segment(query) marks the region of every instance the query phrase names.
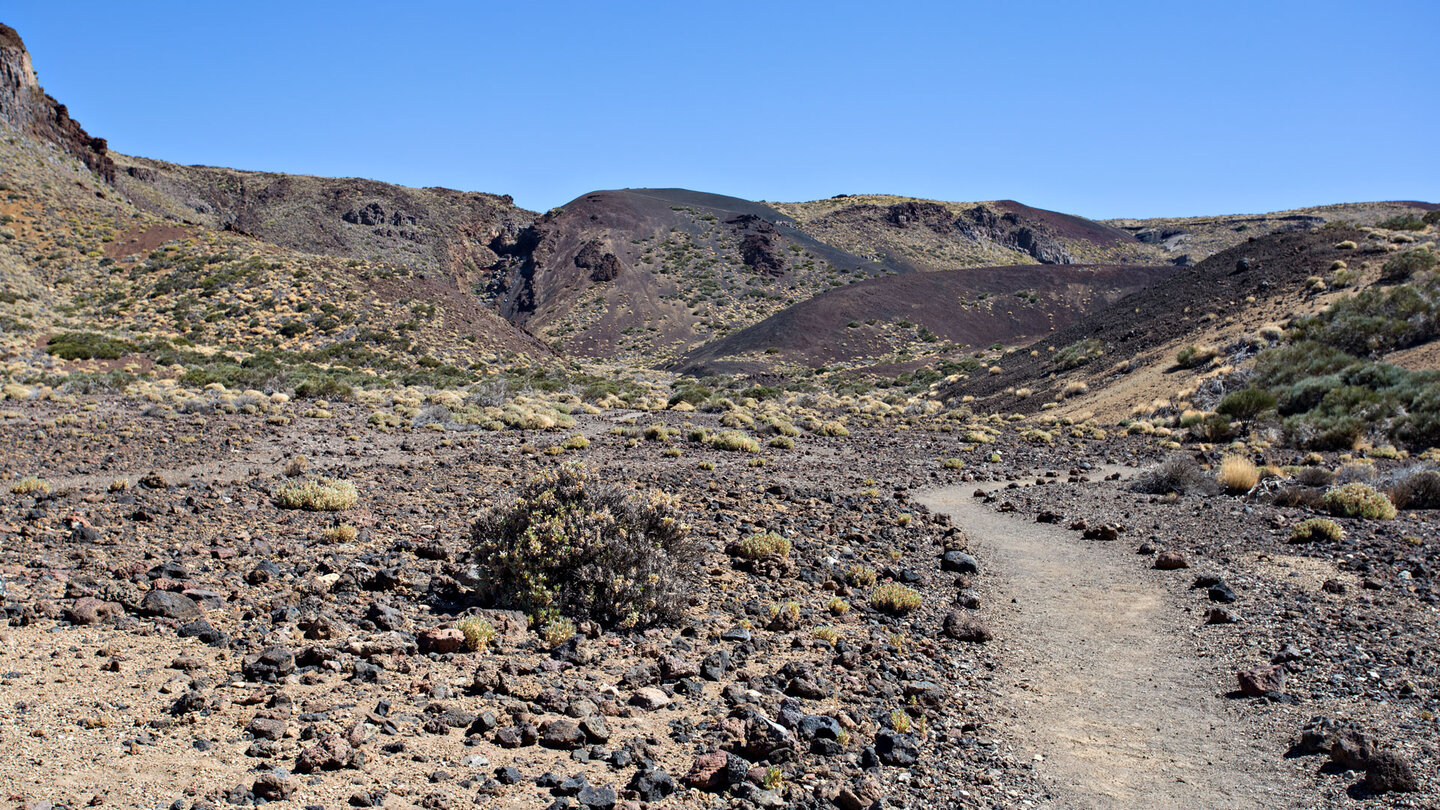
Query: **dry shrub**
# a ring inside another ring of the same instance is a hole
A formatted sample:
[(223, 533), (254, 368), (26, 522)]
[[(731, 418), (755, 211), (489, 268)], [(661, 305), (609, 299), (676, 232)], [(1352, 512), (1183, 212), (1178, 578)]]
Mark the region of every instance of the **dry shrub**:
[(1232, 494), (1243, 494), (1253, 489), (1259, 481), (1260, 471), (1252, 461), (1241, 456), (1230, 455), (1225, 457), (1222, 461), (1218, 477), (1218, 481), (1226, 492)]
[(1335, 479), (1334, 473), (1321, 467), (1304, 467), (1294, 475), (1294, 482), (1309, 487), (1325, 487), (1331, 485)]
[(51, 488), (48, 482), (33, 476), (29, 476), (21, 479), (12, 485), (10, 490), (13, 494), (26, 495), (40, 494), (43, 495), (50, 493)]
[(1274, 505), (1282, 507), (1297, 507), (1315, 510), (1320, 510), (1324, 508), (1324, 494), (1322, 490), (1315, 488), (1303, 486), (1291, 486), (1280, 490), (1274, 495), (1273, 500)]
[(1388, 489), (1388, 496), (1398, 509), (1407, 510), (1427, 510), (1440, 509), (1440, 472), (1426, 469), (1404, 474)]
[(1192, 457), (1177, 454), (1169, 457), (1159, 464), (1143, 472), (1134, 479), (1130, 486), (1131, 490), (1139, 493), (1161, 495), (1172, 493), (1181, 494), (1212, 494), (1215, 490), (1215, 483)]
[(870, 603), (877, 609), (897, 615), (902, 615), (912, 612), (922, 604), (922, 598), (919, 592), (909, 587), (892, 582), (883, 585), (875, 589), (870, 596)]
[(274, 499), (277, 506), (284, 509), (301, 509), (311, 511), (340, 511), (354, 506), (358, 499), (357, 491), (351, 482), (331, 479), (313, 478), (302, 482), (287, 484), (276, 491)]
[(539, 614), (560, 613), (593, 620), (607, 626), (638, 627), (680, 620), (704, 549), (679, 520), (675, 499), (657, 491), (631, 496), (616, 487), (593, 482), (580, 468), (568, 466), (538, 475), (506, 499), (505, 505), (485, 511), (470, 528), (476, 560), (487, 575), (490, 602)]

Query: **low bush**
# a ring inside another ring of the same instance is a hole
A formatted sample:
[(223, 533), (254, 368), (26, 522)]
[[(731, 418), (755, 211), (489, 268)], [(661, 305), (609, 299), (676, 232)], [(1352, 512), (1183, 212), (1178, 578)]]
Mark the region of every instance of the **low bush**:
[(1432, 470), (1419, 470), (1402, 476), (1387, 490), (1387, 494), (1398, 509), (1407, 510), (1425, 510), (1440, 509), (1440, 472)]
[(547, 649), (554, 649), (572, 638), (576, 635), (576, 626), (571, 619), (564, 617), (558, 617), (548, 621), (541, 626), (539, 633), (542, 642)]
[(1333, 483), (1336, 475), (1323, 467), (1305, 467), (1296, 472), (1294, 476), (1295, 482), (1308, 487), (1326, 487)]
[(279, 488), (276, 492), (274, 498), (276, 505), (283, 509), (296, 509), (331, 512), (340, 511), (353, 507), (358, 500), (358, 494), (353, 484), (348, 481), (319, 478), (313, 478), (302, 482), (290, 483)]
[(89, 332), (70, 332), (51, 336), (46, 343), (46, 350), (49, 354), (67, 360), (116, 359), (136, 351), (137, 347), (133, 344), (116, 338)]
[(1219, 351), (1215, 347), (1194, 345), (1184, 346), (1177, 354), (1176, 359), (1177, 365), (1183, 368), (1196, 368), (1209, 362), (1219, 355)]
[(1433, 270), (1440, 261), (1435, 255), (1428, 250), (1416, 248), (1397, 253), (1386, 261), (1382, 267), (1380, 278), (1383, 282), (1394, 283), (1407, 281), (1418, 273)]
[(1315, 488), (1300, 486), (1291, 486), (1280, 490), (1273, 496), (1273, 502), (1276, 506), (1285, 507), (1296, 507), (1317, 510), (1325, 509), (1323, 491)]
[(711, 437), (709, 441), (710, 446), (720, 450), (751, 453), (758, 452), (760, 448), (758, 441), (740, 431), (733, 430), (720, 432)]
[(921, 606), (922, 598), (919, 592), (907, 586), (892, 582), (880, 586), (874, 589), (870, 596), (870, 603), (876, 608), (885, 612), (897, 615), (908, 614)]
[(774, 532), (765, 532), (752, 534), (735, 545), (737, 556), (749, 560), (755, 560), (770, 556), (776, 556), (787, 559), (792, 549), (791, 541)]
[(486, 575), (489, 601), (537, 614), (563, 614), (590, 619), (607, 626), (640, 627), (680, 620), (704, 547), (680, 521), (675, 499), (656, 491), (629, 496), (616, 487), (598, 484), (578, 468), (567, 466), (537, 476), (508, 497), (504, 505), (487, 510), (472, 525), (470, 533), (475, 559)]
[(851, 586), (866, 588), (873, 586), (877, 580), (877, 575), (874, 569), (862, 566), (852, 566), (845, 572), (845, 579)]
[(1343, 531), (1340, 526), (1331, 520), (1323, 518), (1312, 518), (1303, 521), (1293, 526), (1290, 537), (1289, 542), (1294, 543), (1303, 543), (1321, 540), (1332, 541), (1337, 541), (1343, 538)]
[(11, 493), (20, 495), (49, 494), (51, 490), (50, 485), (45, 481), (39, 478), (32, 476), (28, 476), (20, 479), (10, 486)]
[(1056, 352), (1053, 359), (1059, 370), (1068, 370), (1085, 365), (1104, 355), (1104, 343), (1098, 339), (1092, 338), (1078, 341), (1068, 345)]
[(1211, 443), (1217, 443), (1227, 441), (1235, 435), (1235, 429), (1228, 417), (1220, 414), (1209, 414), (1188, 428), (1191, 438), (1198, 442)]
[(465, 640), (465, 648), (470, 651), (479, 651), (487, 648), (498, 633), (490, 622), (476, 617), (467, 617), (457, 622), (456, 627), (463, 633)]
[(1277, 405), (1277, 397), (1266, 389), (1248, 388), (1225, 395), (1216, 408), (1216, 413), (1244, 421), (1250, 420), (1267, 411), (1275, 409)]
[(349, 543), (354, 541), (358, 535), (358, 530), (355, 526), (347, 524), (340, 524), (329, 528), (324, 533), (324, 537), (327, 542), (334, 543)]
[(1196, 460), (1186, 455), (1172, 455), (1157, 465), (1139, 474), (1129, 486), (1132, 491), (1145, 494), (1163, 495), (1173, 493), (1182, 495), (1189, 494), (1212, 494), (1216, 488), (1215, 481), (1207, 475)]
[(294, 391), (296, 398), (303, 399), (348, 400), (354, 398), (354, 390), (351, 384), (335, 376), (322, 375), (307, 378), (296, 384)]
[(1425, 228), (1427, 220), (1413, 214), (1398, 214), (1376, 223), (1377, 227), (1390, 230), (1419, 231)]
[(1221, 486), (1228, 494), (1243, 494), (1253, 489), (1259, 481), (1260, 472), (1254, 463), (1247, 458), (1240, 456), (1231, 455), (1222, 459), (1221, 465), (1218, 475), (1218, 480)]
[(1384, 495), (1369, 485), (1361, 483), (1350, 483), (1329, 490), (1324, 494), (1323, 503), (1327, 511), (1334, 515), (1345, 517), (1385, 520), (1393, 519), (1396, 515), (1395, 505)]

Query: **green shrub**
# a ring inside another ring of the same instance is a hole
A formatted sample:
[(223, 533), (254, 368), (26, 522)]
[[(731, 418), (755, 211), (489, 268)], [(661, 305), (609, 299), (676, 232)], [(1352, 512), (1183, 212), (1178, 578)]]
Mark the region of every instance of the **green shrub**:
[(576, 635), (576, 626), (571, 619), (564, 617), (559, 617), (546, 622), (540, 629), (539, 634), (542, 641), (547, 649), (554, 649), (572, 638)]
[(1399, 214), (1377, 222), (1377, 227), (1390, 230), (1420, 231), (1424, 229), (1427, 221), (1413, 214)]
[(736, 555), (747, 560), (756, 560), (769, 556), (776, 556), (787, 559), (792, 549), (791, 541), (774, 532), (753, 533), (735, 545)]
[(1213, 347), (1193, 345), (1184, 346), (1177, 354), (1176, 361), (1181, 368), (1196, 368), (1209, 362), (1219, 355), (1219, 351)]
[(51, 490), (50, 484), (42, 479), (33, 476), (29, 476), (20, 479), (10, 486), (10, 490), (13, 494), (24, 495), (43, 494), (41, 495), (49, 494)]
[(313, 478), (302, 482), (288, 483), (278, 489), (274, 496), (275, 504), (283, 509), (296, 509), (331, 512), (340, 511), (353, 507), (358, 500), (358, 494), (353, 484), (348, 481), (319, 478)]
[(697, 407), (709, 401), (713, 394), (709, 389), (698, 385), (683, 385), (675, 391), (669, 399), (668, 404), (672, 406), (684, 402)]
[(1380, 279), (1386, 282), (1402, 282), (1408, 280), (1418, 273), (1434, 269), (1439, 261), (1435, 255), (1427, 250), (1417, 248), (1398, 253), (1387, 260), (1382, 267)]
[(1337, 541), (1343, 537), (1343, 531), (1340, 526), (1331, 520), (1323, 518), (1312, 518), (1301, 522), (1292, 527), (1289, 543), (1302, 543), (1320, 540)]
[(1277, 397), (1266, 389), (1248, 388), (1225, 395), (1216, 408), (1217, 413), (1242, 420), (1250, 420), (1267, 411), (1276, 408)]
[(1075, 342), (1057, 351), (1054, 356), (1054, 362), (1060, 370), (1068, 370), (1085, 365), (1104, 355), (1104, 343), (1098, 339), (1091, 338)]
[(492, 624), (485, 620), (474, 617), (467, 617), (457, 622), (456, 627), (461, 631), (465, 638), (465, 649), (472, 651), (478, 651), (487, 648), (497, 633)]
[(302, 399), (347, 400), (354, 397), (354, 389), (349, 383), (335, 376), (324, 375), (306, 378), (295, 386), (294, 391), (296, 397)]
[(903, 615), (911, 612), (920, 607), (923, 601), (919, 592), (907, 586), (892, 582), (880, 586), (874, 589), (870, 596), (870, 603), (877, 609), (897, 615)]
[(1194, 440), (1207, 443), (1216, 443), (1226, 441), (1234, 436), (1235, 430), (1227, 416), (1219, 414), (1211, 414), (1189, 427), (1189, 433)]
[(1324, 496), (1323, 502), (1326, 509), (1332, 514), (1344, 517), (1390, 520), (1396, 516), (1396, 508), (1388, 497), (1366, 484), (1355, 482), (1328, 490)]
[(642, 495), (627, 495), (616, 487), (597, 484), (578, 468), (567, 466), (538, 475), (507, 498), (504, 505), (487, 510), (472, 525), (470, 533), (476, 561), (483, 570), (491, 602), (537, 614), (562, 614), (594, 620), (606, 626), (639, 627), (681, 619), (704, 547), (680, 521), (675, 500), (655, 490)]
[(139, 350), (134, 344), (120, 339), (89, 332), (70, 332), (52, 336), (47, 340), (46, 349), (49, 354), (68, 360), (115, 359)]
[(877, 575), (874, 569), (868, 567), (856, 565), (849, 568), (845, 574), (845, 580), (852, 586), (866, 588), (873, 586), (877, 579)]
[(718, 433), (709, 439), (710, 446), (720, 450), (751, 453), (758, 452), (760, 448), (759, 442), (740, 431), (732, 430)]

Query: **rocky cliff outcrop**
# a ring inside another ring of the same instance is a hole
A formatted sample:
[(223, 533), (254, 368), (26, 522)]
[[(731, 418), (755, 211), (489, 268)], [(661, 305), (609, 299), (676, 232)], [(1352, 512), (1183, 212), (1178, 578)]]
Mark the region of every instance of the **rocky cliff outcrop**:
[(741, 235), (740, 249), (743, 263), (752, 271), (774, 277), (779, 277), (785, 274), (785, 266), (780, 235), (772, 223), (758, 216), (750, 214), (745, 214), (726, 221), (726, 225), (734, 226)]
[(0, 119), (17, 129), (54, 144), (79, 159), (91, 170), (108, 182), (114, 182), (116, 166), (109, 155), (105, 139), (91, 137), (78, 122), (71, 118), (66, 107), (44, 92), (38, 83), (29, 54), (21, 38), (13, 28), (0, 24)]
[(1017, 213), (1009, 211), (997, 211), (984, 205), (976, 205), (965, 212), (956, 222), (958, 228), (971, 238), (988, 240), (1027, 253), (1043, 264), (1074, 264), (1074, 258), (1060, 240), (1040, 226), (1025, 222)]
[(598, 240), (594, 240), (585, 244), (576, 255), (573, 261), (578, 268), (589, 271), (591, 280), (598, 282), (605, 282), (612, 281), (620, 276), (622, 267), (615, 253), (604, 251), (603, 244)]

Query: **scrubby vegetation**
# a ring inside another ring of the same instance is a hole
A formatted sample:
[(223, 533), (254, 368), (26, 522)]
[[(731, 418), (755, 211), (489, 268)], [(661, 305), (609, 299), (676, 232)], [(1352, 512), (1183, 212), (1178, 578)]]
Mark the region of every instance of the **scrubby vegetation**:
[(1243, 494), (1253, 489), (1260, 480), (1260, 471), (1252, 461), (1245, 457), (1232, 455), (1225, 457), (1222, 461), (1218, 477), (1219, 483), (1226, 492), (1232, 494)]
[[(1249, 386), (1274, 396), (1288, 440), (1297, 446), (1321, 450), (1349, 450), (1368, 437), (1381, 437), (1419, 450), (1440, 444), (1440, 372), (1410, 370), (1378, 360), (1381, 355), (1440, 337), (1440, 274), (1425, 268), (1409, 282), (1388, 288), (1374, 287), (1342, 299), (1318, 315), (1299, 320), (1288, 334), (1288, 343), (1259, 354)], [(1235, 393), (1255, 399), (1232, 403), (1232, 407), (1259, 405), (1262, 394)]]
[(1367, 484), (1352, 482), (1329, 490), (1324, 494), (1323, 503), (1328, 511), (1336, 516), (1385, 520), (1393, 519), (1397, 513), (1395, 506), (1388, 497)]
[(578, 467), (564, 466), (533, 478), (507, 499), (507, 505), (487, 510), (470, 527), (475, 559), (486, 573), (492, 602), (540, 615), (563, 615), (596, 621), (607, 626), (641, 627), (682, 618), (688, 586), (703, 548), (680, 520), (674, 499), (659, 492), (628, 496), (616, 487), (597, 483)]
[(1070, 344), (1056, 352), (1053, 359), (1059, 370), (1068, 370), (1085, 365), (1104, 355), (1104, 343), (1098, 339), (1090, 338)]
[(1386, 493), (1398, 509), (1407, 510), (1427, 510), (1440, 509), (1440, 472), (1428, 469), (1421, 469), (1403, 473), (1388, 489)]
[(274, 499), (277, 506), (284, 509), (295, 509), (330, 512), (340, 511), (353, 507), (359, 498), (355, 485), (348, 481), (319, 478), (312, 478), (305, 481), (285, 484), (275, 492)]
[(885, 612), (897, 615), (903, 615), (918, 609), (922, 603), (922, 597), (918, 591), (907, 586), (892, 582), (880, 586), (874, 589), (870, 596), (870, 602), (876, 608)]
[(788, 557), (791, 551), (792, 545), (789, 540), (774, 532), (764, 532), (750, 535), (740, 542), (737, 546), (738, 556), (748, 560), (756, 560), (769, 556), (784, 558)]
[(66, 360), (117, 359), (138, 349), (134, 344), (117, 338), (89, 332), (70, 332), (53, 336), (46, 341), (46, 349), (51, 354)]
[(1304, 543), (1318, 540), (1337, 541), (1343, 538), (1343, 531), (1340, 526), (1331, 520), (1323, 518), (1311, 518), (1298, 523), (1291, 528), (1290, 543)]
[(1207, 494), (1215, 491), (1215, 482), (1192, 457), (1181, 455), (1173, 455), (1157, 465), (1136, 476), (1129, 487), (1135, 492), (1160, 495), (1172, 493), (1181, 495), (1190, 494)]
[(51, 490), (49, 483), (37, 477), (30, 476), (21, 479), (12, 484), (10, 488), (11, 493), (21, 495), (49, 494)]

